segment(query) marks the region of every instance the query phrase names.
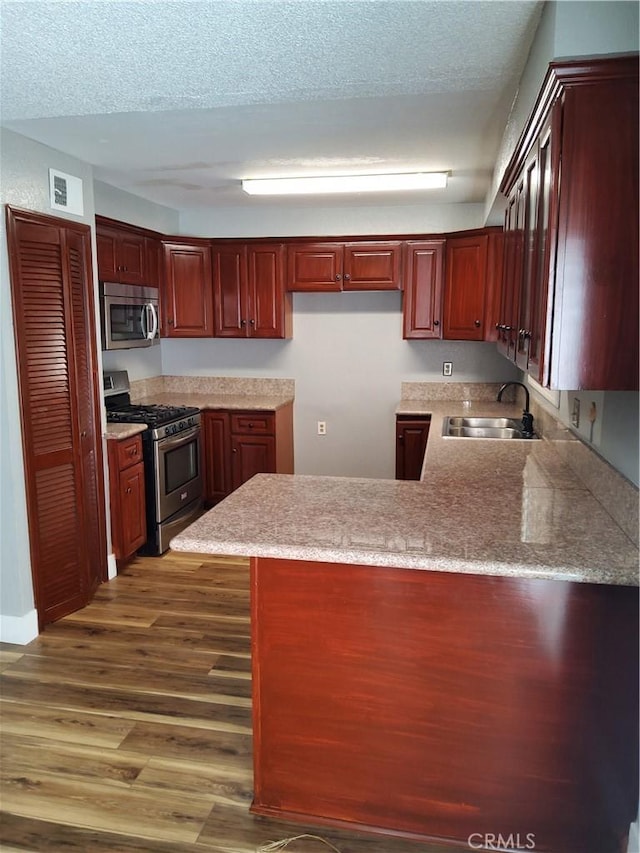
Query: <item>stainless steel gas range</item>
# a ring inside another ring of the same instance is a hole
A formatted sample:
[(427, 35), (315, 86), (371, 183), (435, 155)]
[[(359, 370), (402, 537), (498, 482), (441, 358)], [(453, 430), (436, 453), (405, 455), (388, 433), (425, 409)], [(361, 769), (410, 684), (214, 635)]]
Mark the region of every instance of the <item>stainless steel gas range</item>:
[(147, 541), (138, 553), (159, 555), (168, 549), (170, 539), (190, 524), (201, 514), (203, 507), (203, 487), (200, 412), (197, 408), (184, 406), (145, 405), (131, 404), (127, 371), (112, 371), (103, 374), (107, 422), (140, 423), (149, 427), (142, 434), (143, 454), (145, 469), (145, 488), (147, 523)]

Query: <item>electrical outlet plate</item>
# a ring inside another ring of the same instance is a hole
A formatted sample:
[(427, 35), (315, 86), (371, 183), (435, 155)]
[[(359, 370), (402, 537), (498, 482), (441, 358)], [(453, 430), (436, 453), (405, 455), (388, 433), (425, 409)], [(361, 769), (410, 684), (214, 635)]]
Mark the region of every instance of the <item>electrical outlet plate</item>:
[(571, 423), (575, 428), (579, 428), (580, 422), (580, 400), (578, 397), (574, 397), (571, 415)]
[(442, 369), (443, 376), (451, 376), (452, 374), (452, 362), (443, 362), (443, 371)]
[(327, 434), (326, 433), (326, 422), (324, 421), (318, 421), (317, 424), (317, 434), (322, 436)]

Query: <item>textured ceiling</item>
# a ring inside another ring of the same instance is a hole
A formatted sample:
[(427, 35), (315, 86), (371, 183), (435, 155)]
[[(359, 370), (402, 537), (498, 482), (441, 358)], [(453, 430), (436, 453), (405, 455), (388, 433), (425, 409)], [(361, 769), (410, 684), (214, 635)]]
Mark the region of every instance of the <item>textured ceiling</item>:
[[(325, 173), (449, 169), (453, 174), (447, 190), (385, 196), (384, 203), (481, 201), (486, 194), (500, 138), (541, 10), (540, 2), (455, 2), (416, 0), (270, 1), (67, 0), (52, 2), (1, 0), (1, 119), (7, 127), (94, 164), (96, 177), (151, 200), (177, 208), (270, 203), (268, 199), (248, 199), (237, 186), (242, 177)], [(365, 195), (336, 200), (340, 204), (372, 204), (384, 200)]]

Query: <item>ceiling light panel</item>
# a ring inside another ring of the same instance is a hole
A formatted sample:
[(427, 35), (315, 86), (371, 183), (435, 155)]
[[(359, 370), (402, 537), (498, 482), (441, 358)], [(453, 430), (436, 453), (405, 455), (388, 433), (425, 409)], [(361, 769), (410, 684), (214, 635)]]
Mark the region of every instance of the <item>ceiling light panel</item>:
[(242, 190), (251, 195), (285, 195), (308, 194), (353, 193), (435, 189), (446, 187), (448, 172), (424, 172), (419, 173), (325, 176), (267, 179), (247, 179), (242, 181)]

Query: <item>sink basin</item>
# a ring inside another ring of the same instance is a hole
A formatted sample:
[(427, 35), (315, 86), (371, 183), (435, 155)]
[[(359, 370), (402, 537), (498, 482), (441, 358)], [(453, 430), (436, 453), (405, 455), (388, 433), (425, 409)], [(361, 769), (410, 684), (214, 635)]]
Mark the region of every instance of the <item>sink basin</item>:
[(526, 438), (523, 434), (521, 421), (514, 419), (502, 417), (445, 417), (443, 423), (442, 437), (493, 439), (511, 439), (530, 440), (538, 436)]

